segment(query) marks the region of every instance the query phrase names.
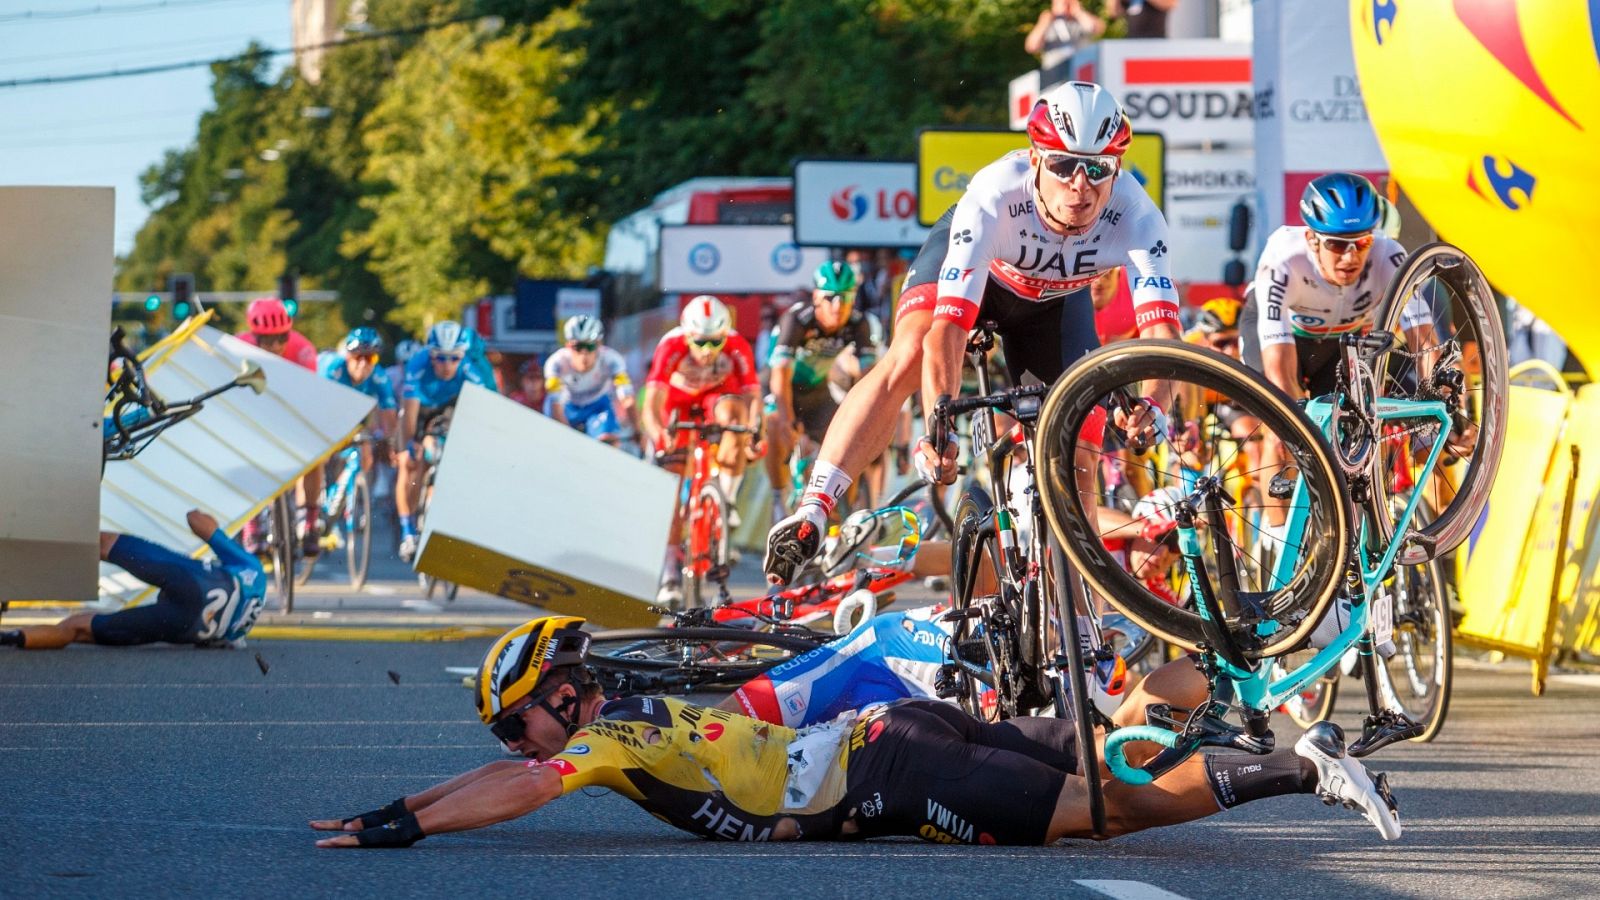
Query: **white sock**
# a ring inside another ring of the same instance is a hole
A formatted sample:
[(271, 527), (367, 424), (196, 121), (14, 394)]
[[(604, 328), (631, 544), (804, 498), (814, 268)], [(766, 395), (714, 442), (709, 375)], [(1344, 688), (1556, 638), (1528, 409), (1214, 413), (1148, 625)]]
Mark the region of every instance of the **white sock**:
[(853, 479), (839, 467), (819, 459), (813, 466), (813, 470), (796, 513), (804, 515), (815, 524), (825, 523), (837, 505), (838, 501), (850, 487)]
[(724, 497), (731, 503), (736, 503), (743, 475), (740, 473), (736, 475), (728, 470), (718, 472), (719, 484), (723, 492)]

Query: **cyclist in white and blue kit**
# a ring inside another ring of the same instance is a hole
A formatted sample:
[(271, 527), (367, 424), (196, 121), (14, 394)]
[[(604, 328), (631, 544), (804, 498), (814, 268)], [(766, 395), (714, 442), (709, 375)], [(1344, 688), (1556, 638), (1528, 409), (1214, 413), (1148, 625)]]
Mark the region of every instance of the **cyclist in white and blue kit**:
[(565, 346), (555, 351), (545, 363), (544, 372), (551, 416), (590, 436), (615, 445), (622, 434), (621, 422), (627, 422), (630, 430), (635, 430), (632, 403), (634, 391), (622, 354), (604, 344), (603, 324), (592, 316), (573, 316), (564, 325)]

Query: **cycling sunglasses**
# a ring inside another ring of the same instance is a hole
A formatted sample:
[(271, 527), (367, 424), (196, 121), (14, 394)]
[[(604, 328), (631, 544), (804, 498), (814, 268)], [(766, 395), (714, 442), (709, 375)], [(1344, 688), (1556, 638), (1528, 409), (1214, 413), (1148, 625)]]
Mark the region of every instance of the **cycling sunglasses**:
[(838, 292), (829, 292), (820, 295), (820, 299), (826, 302), (837, 304), (853, 304), (854, 296), (853, 292), (840, 293)]
[(522, 740), (526, 735), (527, 728), (523, 718), (524, 713), (534, 707), (537, 703), (531, 699), (521, 705), (503, 714), (501, 718), (490, 724), (491, 733), (504, 744), (508, 746)]
[(464, 353), (448, 353), (434, 352), (430, 354), (430, 359), (436, 363), (444, 363), (459, 362), (464, 359)]
[(571, 342), (568, 346), (574, 350), (580, 352), (593, 352), (598, 349), (599, 344), (595, 342)]
[(1349, 252), (1368, 249), (1372, 245), (1375, 239), (1371, 233), (1353, 238), (1330, 237), (1317, 234), (1317, 239), (1321, 247), (1328, 250), (1336, 255), (1343, 255)]
[(380, 356), (379, 352), (376, 348), (369, 346), (357, 346), (355, 347), (346, 348), (346, 352), (352, 359), (366, 359), (372, 362), (376, 363)]
[(256, 334), (257, 344), (262, 347), (284, 345), (288, 342), (288, 334), (276, 334), (272, 335)]
[(1114, 156), (1087, 156), (1061, 151), (1037, 151), (1040, 159), (1040, 167), (1058, 181), (1069, 182), (1081, 167), (1090, 184), (1099, 185), (1113, 177), (1118, 170), (1119, 160)]
[(703, 349), (713, 349), (722, 347), (727, 338), (692, 338), (687, 342), (692, 346)]

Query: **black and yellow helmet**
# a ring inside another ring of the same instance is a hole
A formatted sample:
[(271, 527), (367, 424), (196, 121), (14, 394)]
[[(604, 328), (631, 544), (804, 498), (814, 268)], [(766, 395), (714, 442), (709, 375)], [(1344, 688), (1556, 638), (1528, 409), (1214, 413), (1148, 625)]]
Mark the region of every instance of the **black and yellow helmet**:
[(1212, 334), (1236, 328), (1243, 301), (1227, 296), (1222, 296), (1208, 300), (1201, 304), (1195, 322), (1196, 327), (1201, 333)]
[(477, 672), (475, 699), (481, 720), (488, 725), (504, 710), (515, 706), (531, 695), (547, 671), (557, 667), (584, 664), (591, 639), (582, 629), (585, 619), (572, 616), (551, 616), (533, 619), (510, 630), (492, 644)]

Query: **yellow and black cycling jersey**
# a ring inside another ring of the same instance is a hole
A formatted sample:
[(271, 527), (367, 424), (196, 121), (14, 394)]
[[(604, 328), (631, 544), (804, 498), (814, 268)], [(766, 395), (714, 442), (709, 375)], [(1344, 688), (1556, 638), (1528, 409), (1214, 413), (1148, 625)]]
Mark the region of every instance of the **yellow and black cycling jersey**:
[(591, 785), (613, 789), (670, 825), (707, 837), (735, 840), (766, 840), (834, 837), (843, 821), (844, 771), (839, 762), (844, 726), (826, 726), (798, 731), (719, 710), (701, 707), (668, 698), (641, 697), (610, 701), (601, 707), (599, 718), (576, 731), (564, 750), (543, 763), (563, 776), (563, 794)]

